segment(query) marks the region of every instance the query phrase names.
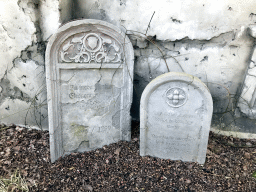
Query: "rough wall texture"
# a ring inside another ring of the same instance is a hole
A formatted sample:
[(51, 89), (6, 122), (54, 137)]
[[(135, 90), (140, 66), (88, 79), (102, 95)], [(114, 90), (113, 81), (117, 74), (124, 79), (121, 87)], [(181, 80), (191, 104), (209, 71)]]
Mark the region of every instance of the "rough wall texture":
[[(133, 44), (135, 53), (135, 59), (134, 100), (132, 110), (133, 119), (139, 119), (139, 101), (142, 91), (149, 82), (157, 76), (170, 71), (185, 72), (196, 76), (206, 83), (210, 90), (214, 101), (214, 116), (212, 126), (220, 127), (227, 127), (231, 130), (255, 133), (255, 125), (256, 107), (253, 111), (255, 97), (254, 92), (254, 70), (255, 58), (254, 54), (256, 15), (256, 1), (230, 0), (225, 1), (181, 0), (170, 1), (162, 0), (158, 1), (152, 0), (145, 1), (137, 0), (59, 0), (14, 0), (10, 1), (0, 1), (0, 37), (1, 41), (0, 52), (2, 60), (0, 74), (0, 109), (1, 122), (7, 123), (26, 124), (31, 126), (47, 128), (47, 114), (44, 66), (44, 51), (48, 39), (58, 28), (62, 24), (75, 19), (97, 19), (109, 22), (123, 29), (127, 33)], [(242, 103), (241, 94), (246, 101)], [(29, 107), (29, 113), (25, 112)], [(247, 102), (251, 103), (248, 108)]]
[(0, 96), (0, 121), (8, 124), (12, 123), (47, 129), (48, 128), (47, 117), (47, 103), (46, 96), (45, 73), (44, 61), (45, 43), (44, 41), (53, 33), (57, 30), (59, 23), (58, 1), (20, 0), (13, 0), (11, 1), (0, 1), (0, 37), (1, 41), (0, 50), (1, 63), (0, 78), (0, 87), (1, 91)]
[(255, 8), (256, 2), (252, 0), (229, 0), (225, 1), (219, 0), (214, 1), (194, 0), (177, 0), (173, 1), (161, 0), (158, 1), (152, 0), (143, 1), (139, 0), (86, 0), (75, 0), (77, 6), (74, 17), (79, 18), (95, 18), (108, 21), (117, 25), (123, 26), (128, 30), (132, 30), (145, 33), (152, 15), (155, 11), (155, 14), (151, 22), (147, 35), (153, 36), (156, 35), (158, 40), (170, 40), (172, 41), (182, 39), (186, 37), (190, 39), (208, 40), (221, 34), (230, 31), (235, 31), (239, 30), (241, 26), (245, 26), (256, 21)]

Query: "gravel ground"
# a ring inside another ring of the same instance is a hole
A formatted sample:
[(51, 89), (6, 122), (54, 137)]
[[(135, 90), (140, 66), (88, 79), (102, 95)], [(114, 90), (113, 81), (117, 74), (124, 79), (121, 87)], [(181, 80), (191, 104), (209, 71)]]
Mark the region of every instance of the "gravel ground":
[(49, 135), (48, 131), (41, 131), (28, 129), (15, 126), (7, 127), (3, 125), (0, 126), (0, 176), (8, 177), (18, 169), (27, 182), (31, 191), (102, 191), (187, 191), (256, 191), (256, 179), (252, 176), (256, 175), (256, 140), (248, 140), (222, 136), (210, 133), (207, 154), (206, 163), (202, 166), (196, 163), (166, 160), (152, 157), (141, 157), (139, 154), (139, 131), (138, 123), (133, 123), (131, 142), (121, 141), (90, 152), (80, 153), (75, 153), (61, 158), (53, 164), (50, 163), (49, 140)]

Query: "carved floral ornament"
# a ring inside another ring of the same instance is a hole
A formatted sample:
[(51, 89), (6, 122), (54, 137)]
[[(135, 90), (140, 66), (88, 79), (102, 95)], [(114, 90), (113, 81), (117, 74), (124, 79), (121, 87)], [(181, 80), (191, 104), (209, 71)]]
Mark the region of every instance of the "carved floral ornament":
[(96, 33), (90, 33), (86, 34), (83, 34), (81, 37), (81, 34), (76, 35), (71, 38), (68, 39), (61, 48), (60, 52), (60, 62), (71, 63), (71, 62), (80, 63), (88, 63), (92, 62), (101, 63), (118, 63), (123, 62), (122, 55), (122, 50), (118, 42), (112, 38), (104, 34)]
[(187, 95), (185, 91), (182, 89), (177, 87), (175, 88), (171, 88), (166, 91), (166, 93), (167, 103), (172, 107), (180, 107), (186, 103), (187, 99)]

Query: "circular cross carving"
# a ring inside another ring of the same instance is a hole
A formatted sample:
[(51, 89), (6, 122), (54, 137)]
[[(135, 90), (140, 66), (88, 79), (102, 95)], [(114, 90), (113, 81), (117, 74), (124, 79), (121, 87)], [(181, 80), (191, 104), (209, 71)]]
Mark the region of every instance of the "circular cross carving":
[(91, 33), (87, 34), (84, 38), (83, 43), (86, 50), (90, 52), (95, 52), (99, 51), (102, 45), (102, 41), (100, 37), (96, 34), (94, 33)]
[(185, 104), (187, 100), (187, 96), (186, 92), (183, 89), (176, 87), (175, 88), (171, 88), (166, 91), (166, 98), (167, 98), (166, 102), (172, 107), (179, 107)]

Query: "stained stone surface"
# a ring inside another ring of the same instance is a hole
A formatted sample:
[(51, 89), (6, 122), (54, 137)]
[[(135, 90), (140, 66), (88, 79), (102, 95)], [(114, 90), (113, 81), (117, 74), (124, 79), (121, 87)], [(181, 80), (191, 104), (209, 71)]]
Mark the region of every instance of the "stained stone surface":
[(140, 155), (144, 156), (148, 155), (166, 159), (188, 161), (194, 161), (203, 164), (205, 161), (208, 139), (213, 109), (213, 104), (210, 92), (203, 82), (196, 77), (183, 73), (171, 72), (162, 75), (153, 80), (145, 89), (142, 95), (141, 101), (140, 112), (141, 119), (140, 123)]
[(131, 133), (130, 128), (130, 109), (132, 98), (133, 64), (134, 60), (133, 49), (130, 41), (124, 33), (116, 27), (106, 22), (95, 20), (81, 20), (71, 22), (61, 27), (55, 35), (51, 38), (46, 51), (47, 82), (48, 98), (49, 121), (51, 156), (52, 162), (63, 155), (75, 152), (89, 151), (120, 140), (130, 140)]

